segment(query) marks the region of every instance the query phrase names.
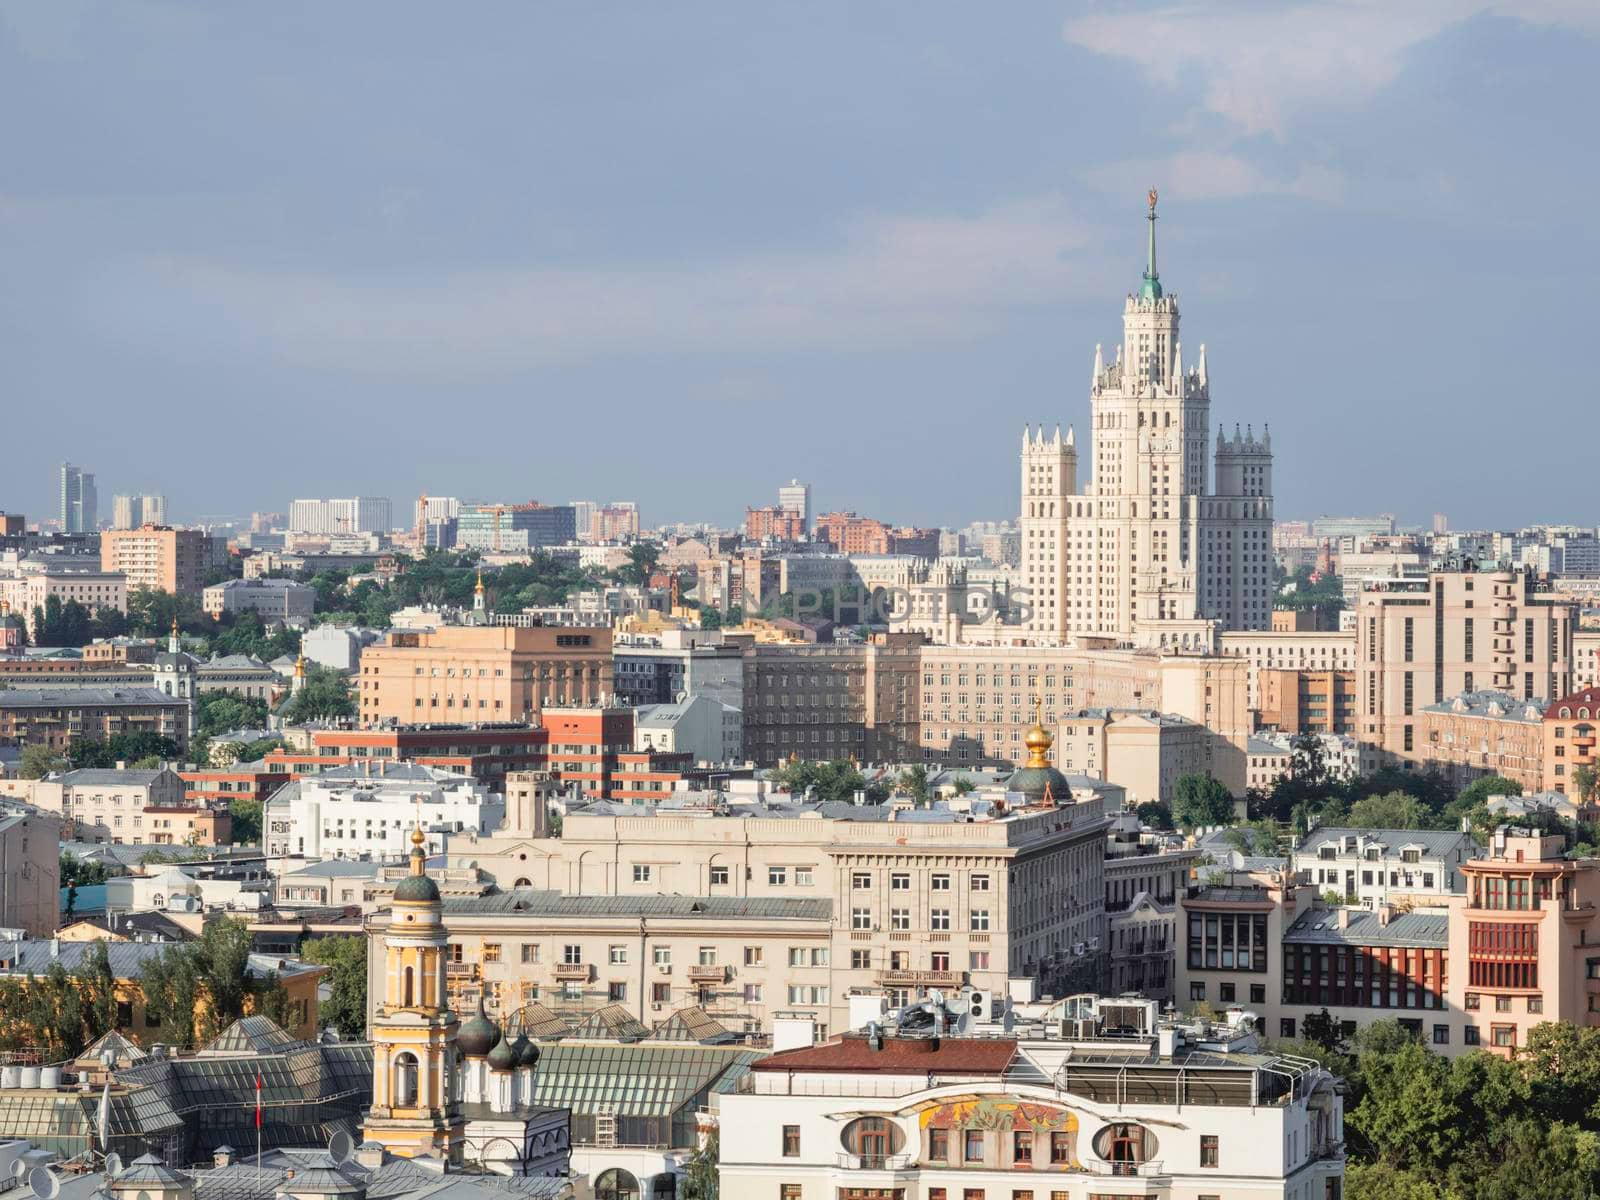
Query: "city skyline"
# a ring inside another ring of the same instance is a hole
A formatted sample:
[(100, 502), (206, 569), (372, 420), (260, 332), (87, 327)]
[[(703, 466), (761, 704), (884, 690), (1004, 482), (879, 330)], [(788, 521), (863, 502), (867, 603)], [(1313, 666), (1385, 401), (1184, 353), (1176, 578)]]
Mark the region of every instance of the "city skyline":
[[(1537, 198), (1585, 194), (1595, 169), (1585, 156), (1545, 152), (1584, 135), (1568, 90), (1595, 60), (1593, 19), (1558, 7), (1436, 8), (1419, 15), (1289, 5), (1264, 20), (1224, 5), (1207, 24), (1163, 5), (1110, 14), (1080, 6), (1029, 6), (986, 24), (940, 8), (728, 18), (642, 14), (618, 28), (584, 15), (492, 10), (504, 36), (433, 25), (420, 10), (252, 13), (221, 27), (193, 5), (150, 5), (161, 21), (76, 19), (69, 6), (12, 7), (0, 21), (0, 96), (52, 118), (20, 131), (0, 229), (7, 264), (0, 332), (12, 345), (13, 435), (97, 471), (108, 494), (148, 477), (147, 461), (174, 451), (185, 468), (160, 484), (175, 515), (282, 507), (293, 495), (450, 493), (558, 501), (598, 490), (583, 456), (538, 453), (589, 435), (597, 411), (614, 435), (606, 460), (653, 523), (703, 519), (730, 526), (780, 478), (809, 478), (820, 509), (851, 508), (897, 522), (950, 525), (1011, 514), (1010, 432), (1024, 423), (1085, 423), (1090, 346), (1113, 339), (1104, 299), (1138, 286), (1143, 189), (1162, 188), (1164, 277), (1190, 311), (1232, 412), (1269, 414), (1281, 444), (1322, 447), (1279, 473), (1279, 516), (1394, 510), (1415, 524), (1442, 508), (1463, 528), (1586, 518), (1578, 448), (1510, 456), (1498, 411), (1529, 387), (1528, 358), (1584, 340), (1575, 306), (1543, 301), (1593, 272), (1593, 250)], [(247, 446), (275, 463), (272, 481), (240, 477), (231, 430), (196, 416), (252, 412)], [(695, 463), (707, 420), (738, 431), (714, 471), (653, 471), (662, 456)], [(476, 415), (490, 443), (435, 438), (430, 424), (445, 410)], [(1538, 402), (1557, 423), (1585, 415), (1584, 389), (1548, 385)], [(128, 427), (84, 419), (69, 437), (47, 424), (55, 412), (105, 413), (140, 412)], [(31, 515), (54, 508), (41, 474), (11, 499)], [(281, 80), (255, 70), (273, 45), (300, 49)], [(1494, 498), (1458, 464), (1492, 465)], [(422, 103), (401, 82), (420, 76), (439, 94)], [(1248, 21), (1251, 54), (1224, 52)], [(947, 462), (931, 449), (957, 440), (968, 453)], [(806, 65), (823, 54), (832, 68), (824, 83)]]

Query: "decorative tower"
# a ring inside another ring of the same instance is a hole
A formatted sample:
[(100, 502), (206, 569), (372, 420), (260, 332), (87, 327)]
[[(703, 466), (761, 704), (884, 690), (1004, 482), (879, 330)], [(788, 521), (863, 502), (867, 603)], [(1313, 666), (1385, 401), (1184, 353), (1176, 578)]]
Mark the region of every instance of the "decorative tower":
[(389, 925), (384, 938), (385, 992), (373, 1021), (373, 1099), (364, 1124), (364, 1136), (402, 1157), (433, 1156), (459, 1166), (463, 1159), (465, 1120), (461, 1104), (458, 1055), (459, 1022), (448, 1006), (446, 971), (448, 944), (438, 886), (426, 874), (423, 830), (413, 830), (410, 874), (395, 887)]
[(1058, 425), (1049, 437), (1041, 425), (1036, 436), (1031, 428), (1025, 428), (1022, 442), (1020, 492), (1021, 560), (1029, 612), (1028, 628), (1052, 638), (1065, 633), (1067, 607), (1068, 521), (1077, 484), (1077, 454), (1075, 433), (1070, 426), (1064, 438)]
[(307, 670), (303, 650), (297, 655), (290, 692), (291, 696), (299, 694), (306, 685), (307, 677)]
[(182, 649), (178, 620), (175, 615), (171, 624), (166, 653), (156, 654), (153, 665), (153, 682), (157, 690), (168, 696), (186, 701), (188, 706), (187, 735), (191, 740), (196, 734), (198, 725), (197, 712), (197, 661)]
[(485, 585), (480, 567), (477, 573), (474, 592), (473, 609), (473, 623), (478, 624), (488, 624)]

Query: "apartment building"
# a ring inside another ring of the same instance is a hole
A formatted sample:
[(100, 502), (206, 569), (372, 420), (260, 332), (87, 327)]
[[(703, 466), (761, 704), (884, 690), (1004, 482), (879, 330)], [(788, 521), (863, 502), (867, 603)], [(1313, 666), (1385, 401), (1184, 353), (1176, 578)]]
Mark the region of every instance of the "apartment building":
[(918, 756), (917, 707), (918, 636), (879, 633), (865, 643), (833, 644), (757, 644), (744, 652), (744, 754), (767, 766), (796, 753), (805, 760), (855, 757), (862, 761), (901, 761)]
[[(1260, 727), (1290, 734), (1317, 734), (1348, 735), (1355, 731), (1357, 724), (1357, 678), (1354, 670), (1323, 670), (1260, 668), (1255, 671), (1257, 717)], [(1349, 648), (1353, 656), (1354, 644), (1350, 637)]]
[(1543, 789), (1545, 703), (1541, 700), (1518, 700), (1503, 692), (1465, 693), (1420, 710), (1422, 749), (1420, 760), (1428, 769), (1437, 771), (1458, 788), (1481, 776), (1495, 774), (1515, 780), (1528, 793)]
[(609, 628), (519, 628), (496, 626), (445, 626), (431, 630), (393, 630), (385, 641), (365, 648), (356, 678), (359, 721), (363, 726), (466, 721), (533, 721), (545, 707), (595, 704), (612, 693), (612, 634)]
[(790, 511), (780, 505), (748, 507), (745, 514), (744, 531), (747, 539), (754, 542), (770, 540), (791, 542), (804, 539), (807, 533), (806, 518), (802, 513)]
[(198, 597), (203, 591), (208, 570), (225, 560), (226, 548), (202, 531), (145, 524), (137, 529), (104, 531), (100, 545), (102, 571), (124, 574), (128, 589), (145, 588)]
[(719, 631), (666, 630), (655, 636), (623, 635), (613, 642), (614, 689), (618, 698), (632, 705), (661, 704), (704, 695), (739, 710), (744, 706), (744, 647), (725, 640)]
[[(1226, 631), (1217, 636), (1217, 651), (1220, 655), (1240, 659), (1248, 664), (1249, 705), (1252, 709), (1261, 710), (1268, 704), (1263, 673), (1277, 671), (1316, 674), (1354, 672), (1356, 663), (1356, 640), (1353, 632), (1287, 630)], [(1282, 683), (1276, 700), (1283, 704)]]
[(255, 612), (266, 622), (279, 622), (300, 627), (310, 623), (315, 610), (316, 589), (310, 585), (283, 579), (230, 579), (202, 590), (202, 611), (216, 620), (225, 614), (236, 615), (245, 612)]
[(1307, 833), (1291, 855), (1290, 865), (1301, 883), (1314, 884), (1319, 895), (1333, 890), (1352, 904), (1374, 909), (1382, 903), (1427, 903), (1434, 897), (1462, 894), (1465, 888), (1464, 865), (1481, 851), (1471, 834), (1459, 831), (1403, 830), (1365, 830), (1349, 828), (1320, 828)]
[(1243, 794), (1245, 780), (1242, 772), (1219, 771), (1229, 760), (1216, 752), (1221, 739), (1204, 726), (1181, 717), (1152, 710), (1086, 709), (1064, 715), (1057, 725), (1056, 761), (1062, 771), (1112, 781), (1124, 789), (1130, 806), (1152, 801), (1170, 805), (1177, 780), (1188, 774), (1212, 775), (1222, 780), (1235, 794)]
[(1565, 695), (1572, 691), (1572, 637), (1578, 621), (1574, 606), (1553, 601), (1528, 572), (1496, 571), (1492, 572), (1432, 572), (1427, 579), (1376, 584), (1360, 593), (1356, 614), (1359, 729), (1356, 736), (1373, 750), (1372, 765), (1392, 763), (1419, 767), (1426, 759), (1421, 710), (1458, 694), (1483, 690), (1508, 693), (1516, 702)]
[(63, 751), (82, 738), (104, 741), (117, 734), (146, 731), (174, 739), (181, 751), (188, 746), (190, 700), (165, 694), (154, 687), (105, 688), (55, 687), (0, 690), (0, 743), (19, 745), (39, 744)]
[[(1579, 768), (1600, 769), (1600, 761), (1596, 752), (1596, 731), (1600, 726), (1600, 687), (1590, 686), (1554, 701), (1542, 712), (1541, 729), (1542, 771), (1543, 787), (1573, 796), (1576, 800), (1592, 803), (1596, 795), (1583, 796), (1574, 775)], [(1525, 791), (1538, 790), (1525, 787)]]
[(1175, 999), (1175, 952), (1179, 942), (1178, 899), (1184, 894), (1191, 874), (1202, 853), (1198, 847), (1184, 845), (1164, 835), (1143, 833), (1131, 812), (1117, 815), (1107, 837), (1104, 875), (1106, 894), (1106, 975), (1102, 990), (1109, 995), (1136, 993), (1165, 1003)]
[(1394, 1017), (1445, 1054), (1481, 1048), (1508, 1056), (1526, 1043), (1530, 1028), (1545, 1021), (1600, 1025), (1600, 1000), (1594, 999), (1593, 980), (1600, 975), (1596, 897), (1600, 897), (1600, 860), (1568, 858), (1563, 839), (1516, 828), (1501, 828), (1484, 852), (1459, 864), (1463, 893), (1419, 898), (1408, 908), (1381, 902), (1373, 909), (1323, 905), (1316, 885), (1262, 873), (1191, 888), (1182, 903), (1189, 941), (1179, 960), (1179, 998), (1218, 1004), (1246, 1002), (1281, 1036), (1293, 1037), (1307, 1015), (1326, 1009), (1349, 1032), (1379, 1017)]
[(121, 572), (104, 570), (91, 558), (64, 556), (58, 559), (23, 559), (12, 568), (0, 569), (0, 610), (7, 609), (26, 620), (31, 638), (37, 639), (38, 633), (35, 610), (43, 610), (51, 596), (63, 604), (74, 600), (93, 613), (103, 608), (126, 613), (126, 578)]
[[(0, 887), (0, 927), (23, 930), (31, 937), (49, 937), (59, 925), (61, 904), (59, 850), (63, 829), (60, 816), (23, 801), (8, 798), (0, 801), (0, 866), (3, 870), (3, 883)], [(14, 781), (0, 779), (0, 789)]]
[(264, 760), (267, 769), (283, 774), (306, 775), (341, 767), (371, 764), (376, 768), (402, 761), (464, 774), (495, 787), (510, 772), (542, 770), (548, 761), (549, 734), (546, 729), (517, 722), (490, 722), (478, 724), (406, 724), (384, 729), (313, 728), (307, 731), (301, 748), (282, 747), (269, 752)]
[[(470, 862), (531, 905), (544, 892), (575, 901), (626, 900), (644, 907), (617, 909), (634, 940), (657, 929), (650, 904), (789, 900), (814, 906), (785, 911), (794, 941), (732, 934), (713, 960), (701, 964), (698, 941), (674, 943), (669, 960), (723, 968), (719, 994), (709, 998), (714, 1016), (740, 1004), (739, 1018), (766, 1026), (774, 1009), (805, 1009), (836, 1029), (845, 1018), (851, 989), (876, 989), (900, 1004), (932, 988), (980, 987), (1003, 993), (1011, 976), (1034, 976), (1047, 991), (1073, 977), (1098, 982), (1102, 968), (1105, 821), (1099, 796), (993, 813), (966, 814), (945, 807), (893, 814), (879, 807), (782, 802), (736, 807), (727, 816), (694, 809), (645, 809), (636, 814), (605, 806), (567, 812), (560, 839), (542, 836), (534, 794), (512, 791), (509, 821), (516, 832), (451, 845), (451, 861)], [(591, 1002), (609, 1002), (616, 983), (642, 1021), (651, 1013), (638, 989), (664, 963), (631, 949), (625, 962), (612, 964), (608, 942), (603, 956), (578, 959), (598, 969), (585, 978)], [(552, 973), (551, 940), (541, 952), (545, 973), (528, 971), (539, 963), (517, 951), (521, 972), (546, 989), (566, 980)], [(695, 997), (669, 988), (657, 1003), (676, 1008)], [(504, 920), (521, 920), (513, 900), (494, 907)], [(464, 961), (483, 960), (469, 943)], [(599, 953), (601, 943), (590, 941), (584, 953)]]

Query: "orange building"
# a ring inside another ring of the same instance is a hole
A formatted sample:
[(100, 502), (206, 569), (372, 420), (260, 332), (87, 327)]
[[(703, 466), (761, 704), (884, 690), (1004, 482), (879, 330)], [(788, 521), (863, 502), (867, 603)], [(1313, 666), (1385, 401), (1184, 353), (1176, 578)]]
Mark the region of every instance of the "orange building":
[(543, 770), (546, 766), (549, 735), (545, 729), (521, 723), (505, 722), (496, 724), (433, 724), (369, 730), (325, 729), (313, 732), (311, 748), (304, 750), (282, 748), (269, 752), (262, 764), (286, 782), (290, 774), (304, 775), (363, 762), (379, 764), (406, 761), (473, 776), (486, 785), (498, 787), (508, 772)]
[(782, 541), (797, 541), (802, 539), (806, 532), (804, 515), (775, 505), (747, 508), (745, 522), (745, 537), (752, 541), (762, 541), (769, 538)]
[(1261, 668), (1257, 673), (1259, 725), (1290, 734), (1309, 733), (1348, 734), (1354, 732), (1356, 704), (1356, 675), (1355, 671), (1276, 669)]
[(1577, 800), (1592, 799), (1578, 795), (1580, 788), (1573, 786), (1573, 775), (1581, 766), (1600, 771), (1600, 760), (1596, 753), (1596, 731), (1600, 726), (1600, 687), (1590, 687), (1555, 701), (1545, 709), (1543, 719), (1543, 788), (1572, 794)]
[(204, 532), (157, 525), (145, 525), (137, 529), (104, 531), (101, 535), (101, 566), (103, 571), (124, 573), (128, 590), (143, 587), (179, 594), (200, 595), (204, 588), (206, 574), (212, 564), (212, 539)]
[(357, 691), (359, 720), (365, 726), (474, 722), (531, 722), (545, 706), (591, 705), (612, 694), (612, 633), (610, 628), (474, 626), (448, 626), (432, 631), (393, 631), (385, 642), (368, 647), (362, 654)]
[(882, 522), (872, 518), (862, 517), (853, 512), (833, 512), (817, 517), (816, 527), (819, 538), (829, 541), (840, 552), (846, 554), (882, 555), (890, 552), (890, 528)]

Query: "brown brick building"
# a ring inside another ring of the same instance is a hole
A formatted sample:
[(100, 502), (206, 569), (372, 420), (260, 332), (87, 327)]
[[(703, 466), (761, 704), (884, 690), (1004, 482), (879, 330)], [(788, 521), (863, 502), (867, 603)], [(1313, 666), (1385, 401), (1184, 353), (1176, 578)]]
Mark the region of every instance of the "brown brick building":
[(1356, 728), (1356, 672), (1343, 670), (1263, 669), (1257, 673), (1260, 726), (1291, 734), (1310, 733), (1352, 734)]
[(146, 524), (138, 529), (104, 531), (101, 535), (101, 566), (103, 571), (124, 573), (128, 592), (141, 587), (197, 596), (203, 591), (206, 575), (213, 563), (213, 541), (205, 532)]
[(56, 687), (47, 689), (18, 689), (0, 692), (0, 744), (24, 745), (39, 744), (63, 751), (82, 738), (103, 741), (117, 734), (147, 731), (173, 739), (183, 750), (188, 741), (189, 703), (184, 699), (169, 696), (153, 688), (84, 688)]
[(774, 505), (746, 508), (745, 535), (751, 541), (762, 541), (770, 538), (783, 541), (799, 541), (807, 533), (804, 515)]
[(386, 641), (364, 650), (357, 679), (358, 713), (361, 725), (473, 722), (531, 722), (545, 706), (593, 705), (612, 693), (611, 629), (607, 628), (451, 626), (431, 631), (393, 631)]

